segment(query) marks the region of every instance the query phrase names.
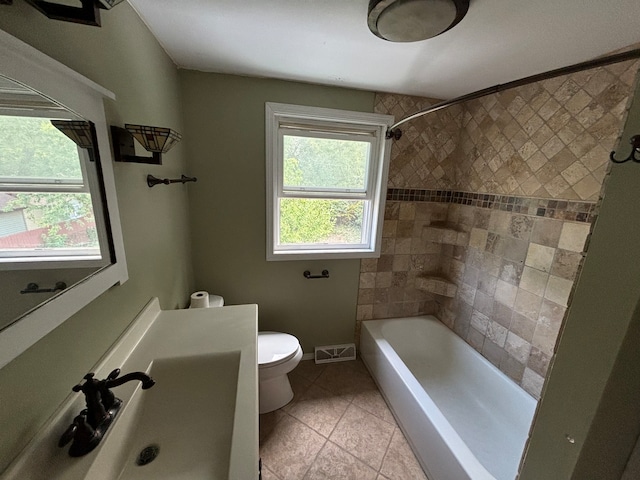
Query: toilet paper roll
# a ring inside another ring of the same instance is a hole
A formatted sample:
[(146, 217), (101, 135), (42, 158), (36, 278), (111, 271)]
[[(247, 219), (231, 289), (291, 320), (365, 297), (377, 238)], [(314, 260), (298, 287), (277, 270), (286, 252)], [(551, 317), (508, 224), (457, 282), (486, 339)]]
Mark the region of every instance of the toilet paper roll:
[(192, 294), (190, 298), (191, 298), (191, 303), (190, 308), (209, 308), (209, 293), (206, 291), (197, 291)]

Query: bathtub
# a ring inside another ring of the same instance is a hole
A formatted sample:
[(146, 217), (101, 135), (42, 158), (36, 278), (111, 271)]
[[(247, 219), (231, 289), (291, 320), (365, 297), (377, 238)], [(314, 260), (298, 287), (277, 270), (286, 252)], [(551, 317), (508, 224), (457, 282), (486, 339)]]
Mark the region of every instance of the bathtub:
[(362, 323), (360, 347), (363, 360), (379, 386), (429, 480), (511, 480), (515, 479), (537, 402), (465, 342), (431, 315), (407, 318), (366, 321)]

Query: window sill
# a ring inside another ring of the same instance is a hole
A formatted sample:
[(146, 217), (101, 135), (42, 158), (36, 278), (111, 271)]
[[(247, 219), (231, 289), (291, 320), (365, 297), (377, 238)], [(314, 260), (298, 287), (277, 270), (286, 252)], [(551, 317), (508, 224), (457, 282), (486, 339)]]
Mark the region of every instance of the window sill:
[(318, 260), (341, 259), (379, 258), (380, 253), (373, 250), (364, 249), (360, 250), (343, 249), (319, 250), (282, 250), (267, 254), (267, 261), (279, 261), (302, 260)]

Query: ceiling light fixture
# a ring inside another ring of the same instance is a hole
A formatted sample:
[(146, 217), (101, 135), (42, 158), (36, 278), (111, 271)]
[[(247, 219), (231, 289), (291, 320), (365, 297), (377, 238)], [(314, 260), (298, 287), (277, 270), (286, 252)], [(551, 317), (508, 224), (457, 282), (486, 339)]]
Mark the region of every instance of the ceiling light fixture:
[(385, 40), (395, 42), (412, 42), (424, 40), (441, 34), (458, 24), (467, 13), (469, 6), (469, 0), (369, 0), (368, 25), (373, 34)]

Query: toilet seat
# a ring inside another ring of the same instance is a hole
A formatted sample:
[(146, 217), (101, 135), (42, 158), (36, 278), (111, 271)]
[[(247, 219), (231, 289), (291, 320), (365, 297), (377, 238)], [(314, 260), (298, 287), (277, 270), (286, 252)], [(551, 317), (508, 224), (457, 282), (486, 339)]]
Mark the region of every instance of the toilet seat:
[(300, 349), (299, 340), (294, 336), (286, 333), (272, 332), (258, 332), (258, 362), (259, 368), (272, 367), (286, 362), (295, 357)]

